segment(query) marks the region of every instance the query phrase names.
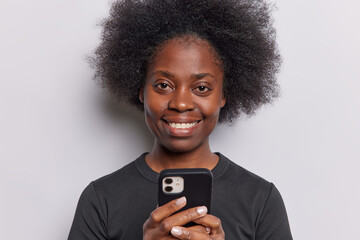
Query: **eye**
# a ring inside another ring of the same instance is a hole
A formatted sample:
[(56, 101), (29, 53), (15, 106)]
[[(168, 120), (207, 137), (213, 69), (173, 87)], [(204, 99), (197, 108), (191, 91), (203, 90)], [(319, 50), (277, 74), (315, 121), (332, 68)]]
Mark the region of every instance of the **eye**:
[(157, 89), (159, 91), (169, 91), (173, 88), (167, 83), (161, 82), (163, 83), (158, 83), (154, 85), (155, 89)]
[(195, 91), (193, 92), (199, 95), (203, 95), (208, 94), (211, 89), (209, 87), (202, 85), (195, 87), (193, 91)]
[(198, 88), (197, 86), (198, 91), (203, 92), (209, 90), (207, 87), (203, 86), (199, 86)]
[(157, 85), (158, 88), (165, 89), (169, 87), (169, 85), (165, 83), (161, 83)]

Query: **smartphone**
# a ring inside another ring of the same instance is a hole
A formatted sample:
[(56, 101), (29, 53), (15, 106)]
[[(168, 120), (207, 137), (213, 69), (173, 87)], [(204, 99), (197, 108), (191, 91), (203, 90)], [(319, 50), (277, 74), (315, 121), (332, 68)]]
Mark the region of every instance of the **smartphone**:
[(183, 211), (190, 208), (201, 206), (206, 206), (209, 214), (211, 210), (212, 182), (213, 182), (213, 176), (211, 171), (207, 169), (203, 168), (189, 168), (185, 169), (167, 169), (160, 172), (158, 179), (158, 201), (159, 207), (175, 199), (185, 196), (187, 200), (186, 206), (179, 211)]

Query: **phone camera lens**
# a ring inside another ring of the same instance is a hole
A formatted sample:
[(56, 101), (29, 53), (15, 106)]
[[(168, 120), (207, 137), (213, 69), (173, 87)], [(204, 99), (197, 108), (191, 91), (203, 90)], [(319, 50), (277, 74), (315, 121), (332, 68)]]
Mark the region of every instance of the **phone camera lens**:
[(165, 181), (166, 184), (170, 184), (174, 181), (170, 178), (166, 178)]
[(166, 193), (167, 192), (170, 192), (174, 189), (172, 187), (168, 186), (166, 187), (165, 188)]

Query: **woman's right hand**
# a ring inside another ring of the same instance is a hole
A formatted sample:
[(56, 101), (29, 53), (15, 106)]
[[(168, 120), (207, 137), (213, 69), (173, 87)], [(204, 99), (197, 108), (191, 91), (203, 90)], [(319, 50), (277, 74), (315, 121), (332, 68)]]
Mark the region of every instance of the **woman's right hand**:
[[(155, 209), (147, 220), (143, 226), (143, 240), (177, 239), (170, 234), (171, 228), (178, 226), (182, 226), (188, 223), (196, 220), (206, 215), (207, 213), (207, 207), (197, 207), (173, 214), (183, 208), (186, 204), (186, 197), (181, 197), (183, 198), (176, 199), (162, 206)], [(210, 230), (207, 228), (200, 225), (192, 227), (195, 231), (204, 233), (205, 234), (209, 234)]]

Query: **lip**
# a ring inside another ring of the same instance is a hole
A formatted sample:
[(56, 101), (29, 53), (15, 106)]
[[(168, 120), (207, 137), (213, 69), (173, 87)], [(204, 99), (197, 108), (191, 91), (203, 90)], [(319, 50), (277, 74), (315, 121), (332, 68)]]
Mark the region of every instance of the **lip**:
[(187, 117), (171, 116), (165, 116), (167, 117), (162, 117), (161, 119), (166, 122), (177, 123), (189, 123), (198, 122), (202, 120), (200, 117)]
[[(198, 119), (180, 118), (176, 118), (178, 119), (173, 118), (171, 119), (167, 118), (165, 119), (161, 119), (164, 127), (171, 136), (178, 137), (188, 137), (192, 135), (195, 130), (199, 127), (202, 122), (202, 121)], [(196, 124), (195, 125), (188, 128), (176, 128), (171, 126), (170, 123), (175, 123), (184, 124), (189, 123), (187, 124), (195, 123), (196, 121)]]

